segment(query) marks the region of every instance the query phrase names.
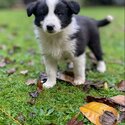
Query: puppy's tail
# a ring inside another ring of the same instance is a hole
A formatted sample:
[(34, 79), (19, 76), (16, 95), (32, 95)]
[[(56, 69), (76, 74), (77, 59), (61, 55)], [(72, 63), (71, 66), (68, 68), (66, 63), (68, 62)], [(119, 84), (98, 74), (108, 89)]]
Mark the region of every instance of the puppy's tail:
[(110, 15), (108, 15), (105, 19), (98, 21), (97, 20), (97, 25), (98, 27), (102, 27), (107, 25), (111, 23), (114, 19), (114, 17)]

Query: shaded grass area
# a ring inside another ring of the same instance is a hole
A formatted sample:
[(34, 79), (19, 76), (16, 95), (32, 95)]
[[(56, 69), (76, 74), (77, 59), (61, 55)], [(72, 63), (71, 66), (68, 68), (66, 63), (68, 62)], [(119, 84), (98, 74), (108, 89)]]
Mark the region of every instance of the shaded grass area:
[[(88, 93), (83, 92), (82, 87), (77, 88), (69, 85), (63, 82), (58, 81), (56, 86), (53, 88), (48, 90), (44, 90), (37, 99), (35, 105), (32, 106), (26, 103), (30, 98), (28, 93), (35, 90), (37, 86), (27, 86), (25, 83), (27, 79), (32, 78), (38, 78), (41, 71), (44, 71), (44, 67), (41, 63), (40, 54), (40, 49), (39, 49), (33, 32), (33, 28), (32, 24), (33, 20), (27, 17), (25, 10), (0, 10), (0, 45), (5, 45), (7, 49), (1, 50), (0, 48), (0, 56), (8, 57), (12, 60), (16, 61), (12, 64), (7, 64), (5, 68), (0, 68), (0, 109), (10, 115), (8, 116), (4, 113), (0, 111), (0, 125), (6, 125), (10, 124), (14, 125), (18, 124), (10, 117), (16, 118), (21, 112), (25, 116), (25, 120), (24, 125), (46, 125), (52, 123), (58, 125), (65, 125), (70, 118), (79, 112), (79, 107), (87, 102), (84, 100), (87, 95), (99, 96), (104, 97), (109, 97), (117, 95), (121, 93), (114, 88), (107, 90), (97, 90), (99, 91), (93, 89)], [(87, 77), (88, 80), (99, 81), (97, 80), (107, 81), (109, 84), (114, 85), (120, 81), (124, 79), (124, 68), (122, 63), (124, 62), (124, 18), (124, 8), (109, 7), (105, 8), (106, 7), (94, 7), (92, 8), (83, 8), (80, 14), (89, 16), (97, 19), (101, 19), (105, 17), (105, 16), (109, 14), (114, 15), (115, 19), (112, 24), (104, 28), (100, 29), (101, 35), (102, 44), (105, 56), (104, 57), (107, 63), (107, 73), (101, 74), (95, 71), (89, 71)], [(19, 46), (21, 49), (12, 55), (8, 55), (8, 50), (11, 50), (14, 45)], [(6, 72), (9, 69), (14, 67), (18, 70), (12, 75), (8, 76)], [(29, 74), (26, 76), (21, 75), (19, 72), (26, 69), (29, 70)], [(32, 60), (34, 62), (34, 66), (28, 66), (27, 63)], [(90, 125), (92, 124), (85, 120), (86, 125)]]

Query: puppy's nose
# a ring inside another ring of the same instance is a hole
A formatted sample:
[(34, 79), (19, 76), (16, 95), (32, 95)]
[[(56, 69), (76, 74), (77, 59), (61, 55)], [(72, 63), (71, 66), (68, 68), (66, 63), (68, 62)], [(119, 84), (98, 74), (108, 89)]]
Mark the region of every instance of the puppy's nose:
[(47, 25), (47, 29), (50, 33), (51, 32), (53, 31), (55, 26), (53, 25)]

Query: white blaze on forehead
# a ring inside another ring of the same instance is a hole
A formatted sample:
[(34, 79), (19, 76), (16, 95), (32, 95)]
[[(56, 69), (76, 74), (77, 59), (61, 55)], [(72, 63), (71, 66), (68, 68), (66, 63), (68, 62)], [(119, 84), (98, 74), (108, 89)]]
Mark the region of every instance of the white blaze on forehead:
[(54, 12), (56, 4), (57, 4), (59, 0), (46, 0), (47, 6), (48, 4), (49, 11), (50, 13)]
[(46, 3), (48, 7), (49, 11), (47, 15), (43, 21), (41, 23), (43, 27), (43, 30), (46, 31), (47, 31), (47, 25), (54, 25), (54, 28), (55, 32), (59, 32), (61, 29), (61, 23), (59, 19), (54, 12), (56, 8), (57, 3), (58, 5), (59, 0), (46, 0)]

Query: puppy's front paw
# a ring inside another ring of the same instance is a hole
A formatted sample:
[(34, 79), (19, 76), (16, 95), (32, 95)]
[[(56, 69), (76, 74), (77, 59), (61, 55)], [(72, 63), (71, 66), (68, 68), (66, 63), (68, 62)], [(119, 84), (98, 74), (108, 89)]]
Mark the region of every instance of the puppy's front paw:
[(85, 79), (83, 78), (76, 78), (78, 79), (74, 79), (74, 85), (81, 85), (85, 83)]
[(53, 87), (56, 83), (57, 82), (53, 82), (47, 81), (43, 84), (43, 88), (47, 88), (48, 89)]

